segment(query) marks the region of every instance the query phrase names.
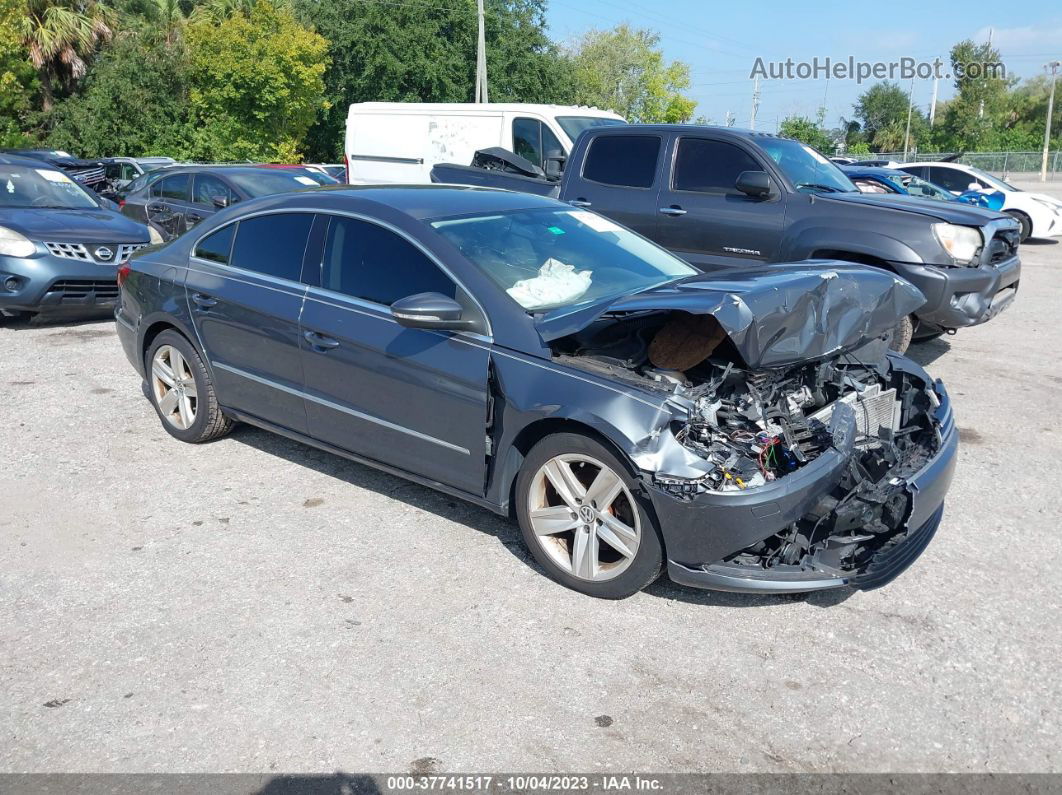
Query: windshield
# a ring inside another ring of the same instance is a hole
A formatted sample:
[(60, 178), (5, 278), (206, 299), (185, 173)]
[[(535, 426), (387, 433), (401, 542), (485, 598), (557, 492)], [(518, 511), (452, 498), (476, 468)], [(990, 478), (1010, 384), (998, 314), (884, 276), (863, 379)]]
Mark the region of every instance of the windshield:
[(38, 168), (0, 164), (0, 208), (98, 209), (99, 205), (85, 190), (60, 171), (46, 167)]
[(549, 208), (435, 221), (432, 225), (528, 312), (582, 306), (633, 293), (680, 278), (695, 275), (695, 270), (663, 249), (605, 218), (587, 211)]
[(955, 197), (948, 191), (932, 183), (915, 176), (908, 176), (900, 177), (898, 176), (893, 178), (901, 183), (910, 195), (941, 200), (951, 201)]
[(583, 131), (595, 127), (613, 126), (625, 124), (627, 123), (618, 119), (596, 117), (578, 116), (560, 116), (555, 119), (573, 143)]
[(765, 137), (758, 142), (797, 189), (808, 192), (852, 192), (858, 190), (837, 165), (812, 148), (795, 140)]
[(320, 184), (319, 180), (295, 170), (274, 170), (264, 169), (256, 172), (235, 172), (227, 175), (230, 179), (250, 195), (254, 197), (286, 192), (309, 187), (316, 187)]

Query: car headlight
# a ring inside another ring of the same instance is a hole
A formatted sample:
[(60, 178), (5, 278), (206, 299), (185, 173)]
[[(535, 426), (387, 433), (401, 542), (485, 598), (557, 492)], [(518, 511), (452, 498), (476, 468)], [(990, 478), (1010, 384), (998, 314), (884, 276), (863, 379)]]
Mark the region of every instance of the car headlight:
[(161, 244), (165, 242), (160, 233), (152, 226), (148, 225), (149, 236), (149, 240), (150, 244)]
[(33, 242), (17, 231), (4, 227), (0, 226), (0, 255), (19, 257), (27, 257), (35, 253), (36, 247)]
[(983, 238), (981, 232), (975, 228), (947, 223), (938, 223), (933, 225), (934, 234), (942, 246), (955, 261), (961, 263), (968, 263), (973, 260), (983, 245)]

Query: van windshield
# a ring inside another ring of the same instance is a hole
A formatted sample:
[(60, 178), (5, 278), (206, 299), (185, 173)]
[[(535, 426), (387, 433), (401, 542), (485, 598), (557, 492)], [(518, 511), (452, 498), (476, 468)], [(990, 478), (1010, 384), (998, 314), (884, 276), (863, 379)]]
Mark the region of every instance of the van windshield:
[(627, 124), (622, 120), (608, 118), (581, 116), (557, 116), (556, 120), (568, 137), (574, 142), (583, 131), (595, 127), (613, 126)]

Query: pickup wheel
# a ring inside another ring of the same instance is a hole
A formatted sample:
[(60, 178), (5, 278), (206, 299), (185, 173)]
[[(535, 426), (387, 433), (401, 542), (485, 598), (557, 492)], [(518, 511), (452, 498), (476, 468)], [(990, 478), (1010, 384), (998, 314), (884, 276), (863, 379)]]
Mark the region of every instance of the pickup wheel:
[(912, 317), (908, 315), (899, 320), (890, 332), (889, 347), (890, 349), (899, 353), (905, 353), (911, 343), (914, 332), (915, 323)]
[(1014, 218), (1020, 223), (1021, 227), (1019, 243), (1023, 243), (1031, 236), (1032, 228), (1032, 222), (1028, 215), (1018, 210), (1005, 210), (1005, 214), (1009, 215)]

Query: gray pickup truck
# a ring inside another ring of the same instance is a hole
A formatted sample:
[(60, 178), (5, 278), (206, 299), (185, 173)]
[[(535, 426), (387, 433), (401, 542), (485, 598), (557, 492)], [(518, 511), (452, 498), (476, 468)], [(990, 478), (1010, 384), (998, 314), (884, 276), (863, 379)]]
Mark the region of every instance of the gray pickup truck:
[(595, 210), (657, 242), (705, 271), (737, 266), (814, 259), (847, 260), (884, 268), (915, 284), (928, 300), (919, 310), (899, 323), (893, 333), (892, 348), (903, 352), (912, 339), (924, 339), (988, 321), (1014, 301), (1020, 277), (1019, 223), (1005, 215), (959, 203), (910, 197), (863, 194), (825, 156), (797, 141), (755, 131), (688, 125), (630, 125), (590, 129), (579, 137), (559, 179), (553, 180), (522, 159), (499, 152), (477, 159), (474, 166), (438, 165), (431, 174), (434, 182), (485, 185), (552, 195), (575, 206)]

